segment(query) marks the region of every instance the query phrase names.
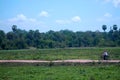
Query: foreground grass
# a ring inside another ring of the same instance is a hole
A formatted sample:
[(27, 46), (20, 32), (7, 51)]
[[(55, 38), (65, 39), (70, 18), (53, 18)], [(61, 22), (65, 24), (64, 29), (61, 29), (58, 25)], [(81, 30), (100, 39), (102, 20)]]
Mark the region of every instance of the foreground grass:
[(31, 49), (23, 50), (0, 50), (0, 60), (5, 60), (10, 59), (10, 60), (14, 59), (15, 61), (16, 59), (23, 60), (21, 59), (30, 60), (58, 60), (73, 59), (100, 59), (100, 57), (104, 50), (108, 51), (109, 55), (110, 55), (110, 59), (120, 59), (120, 47), (116, 47), (114, 48), (80, 48), (64, 49), (41, 49), (29, 50)]
[(93, 66), (87, 66), (83, 65), (85, 66), (51, 66), (53, 67), (45, 66), (15, 66), (17, 67), (13, 66), (9, 67), (9, 66), (0, 67), (0, 80), (120, 80), (120, 75), (119, 77), (120, 69), (119, 65), (109, 65)]

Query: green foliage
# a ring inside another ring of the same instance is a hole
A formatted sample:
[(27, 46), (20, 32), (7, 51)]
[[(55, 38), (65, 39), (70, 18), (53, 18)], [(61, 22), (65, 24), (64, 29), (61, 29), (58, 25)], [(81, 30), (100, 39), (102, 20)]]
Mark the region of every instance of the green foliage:
[(4, 31), (0, 30), (0, 49), (5, 49), (5, 44), (6, 46), (5, 39), (5, 35)]
[[(74, 32), (69, 30), (53, 31), (51, 30), (45, 33), (40, 33), (39, 30), (34, 30), (36, 31), (31, 30), (27, 31), (19, 29), (18, 29), (16, 25), (13, 25), (12, 27), (12, 31), (7, 33), (3, 32), (5, 31), (0, 30), (0, 49), (5, 49), (9, 50), (14, 49), (26, 49), (31, 47), (38, 48), (42, 48), (40, 49), (47, 48), (58, 48), (75, 47), (116, 47), (120, 46), (120, 30), (116, 29), (118, 28), (117, 25), (113, 25), (113, 31), (112, 29), (108, 32), (101, 32), (97, 31), (93, 32), (92, 31), (80, 32), (82, 31)], [(104, 25), (102, 27), (104, 31), (108, 28), (106, 27), (108, 26)]]
[(73, 59), (89, 59), (93, 60), (96, 59), (96, 60), (100, 59), (100, 57), (104, 51), (104, 50), (108, 51), (108, 53), (110, 57), (110, 59), (118, 59), (119, 61), (120, 57), (120, 49), (119, 47), (113, 48), (96, 48), (92, 47), (94, 48), (72, 48), (68, 49), (70, 48), (62, 49), (37, 49), (33, 48), (24, 50), (0, 50), (0, 60), (24, 60), (24, 59), (27, 60), (58, 60)]
[(9, 66), (0, 67), (0, 80), (118, 80), (120, 79), (119, 72), (120, 74), (120, 69), (119, 65), (109, 65), (93, 66), (88, 66), (82, 65), (84, 66), (80, 65), (82, 66), (54, 66), (50, 67), (46, 66), (18, 66), (14, 67), (14, 66), (9, 67)]

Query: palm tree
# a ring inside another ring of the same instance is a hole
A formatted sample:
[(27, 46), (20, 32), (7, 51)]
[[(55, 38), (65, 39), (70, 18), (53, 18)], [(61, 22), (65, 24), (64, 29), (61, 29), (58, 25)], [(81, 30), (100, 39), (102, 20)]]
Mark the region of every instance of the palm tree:
[(13, 32), (16, 32), (17, 30), (17, 25), (13, 25), (12, 28)]
[(115, 30), (117, 30), (117, 25), (113, 25), (113, 30), (117, 31)]
[(106, 25), (102, 25), (102, 29), (104, 30), (104, 33), (107, 28), (107, 26)]

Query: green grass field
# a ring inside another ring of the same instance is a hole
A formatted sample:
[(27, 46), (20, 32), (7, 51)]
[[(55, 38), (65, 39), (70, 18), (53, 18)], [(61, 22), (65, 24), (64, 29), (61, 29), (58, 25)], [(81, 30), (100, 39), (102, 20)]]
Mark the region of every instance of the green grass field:
[(18, 50), (0, 50), (0, 60), (8, 60), (6, 59), (10, 60), (14, 59), (15, 61), (16, 59), (23, 60), (21, 59), (30, 60), (57, 60), (72, 59), (97, 59), (95, 60), (100, 59), (100, 57), (104, 50), (108, 51), (109, 55), (110, 55), (110, 59), (120, 59), (120, 47), (116, 47), (114, 48), (72, 48), (66, 49), (68, 48), (64, 49), (34, 49)]
[(120, 80), (120, 76), (119, 75), (120, 71), (120, 67), (119, 67), (120, 65), (109, 65), (93, 66), (87, 66), (83, 65), (85, 66), (54, 66), (50, 67), (46, 66), (18, 66), (14, 67), (16, 66), (8, 67), (9, 66), (0, 67), (0, 80)]
[[(53, 66), (52, 64), (48, 63), (49, 64), (44, 66), (36, 65), (19, 65), (11, 63), (12, 64), (6, 64), (4, 65), (0, 64), (0, 80), (120, 80), (120, 75), (119, 77), (120, 69), (120, 63), (116, 64), (105, 64), (93, 63), (82, 65), (84, 64), (74, 65), (61, 65)], [(61, 49), (35, 49), (17, 50), (0, 50), (0, 60), (6, 60), (11, 59), (9, 60), (16, 59), (14, 60), (20, 59), (20, 60), (24, 59), (29, 60), (55, 60), (74, 59), (100, 59), (100, 55), (102, 54), (104, 50), (107, 50), (110, 56), (110, 59), (119, 59), (120, 61), (120, 47), (115, 47), (117, 48), (79, 48)]]

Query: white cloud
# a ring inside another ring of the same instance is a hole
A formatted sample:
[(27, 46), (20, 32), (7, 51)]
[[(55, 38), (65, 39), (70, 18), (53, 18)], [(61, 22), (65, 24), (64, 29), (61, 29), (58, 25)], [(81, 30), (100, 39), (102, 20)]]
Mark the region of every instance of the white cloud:
[(75, 16), (70, 19), (64, 20), (56, 20), (55, 22), (59, 24), (68, 24), (74, 22), (72, 23), (76, 22), (80, 22), (81, 20), (82, 19), (78, 16)]
[(55, 22), (59, 24), (69, 24), (71, 22), (68, 20), (56, 20)]
[(111, 3), (115, 6), (114, 7), (118, 8), (116, 7), (120, 7), (120, 0), (104, 0), (105, 3)]
[(115, 7), (120, 7), (120, 0), (113, 0), (113, 3)]
[(15, 17), (7, 20), (11, 22), (22, 21), (26, 21), (27, 20), (26, 16), (22, 15), (24, 14), (20, 14)]
[(112, 14), (108, 13), (107, 13), (106, 14), (105, 12), (104, 17), (109, 17), (107, 18), (112, 17)]
[(74, 16), (72, 19), (73, 22), (77, 22), (81, 21), (80, 17), (78, 16)]
[(9, 30), (7, 29), (9, 31), (10, 30), (12, 25), (16, 25), (19, 27), (17, 28), (29, 30), (32, 29), (33, 30), (38, 29), (42, 27), (42, 28), (46, 26), (44, 22), (38, 20), (33, 18), (29, 18), (22, 14), (18, 14), (17, 16), (9, 19), (4, 20), (0, 22), (0, 26), (4, 26), (9, 27)]
[(107, 22), (109, 21), (105, 18), (98, 18), (97, 21), (100, 22)]
[(32, 22), (37, 22), (37, 20), (36, 19), (30, 18), (29, 21)]
[(39, 15), (39, 16), (44, 17), (48, 17), (48, 12), (44, 11), (41, 11)]
[(108, 13), (106, 13), (101, 17), (97, 19), (97, 21), (102, 22), (110, 22), (112, 18), (112, 14), (111, 14), (107, 12)]
[(106, 2), (110, 2), (112, 0), (103, 0)]
[(18, 14), (16, 17), (9, 19), (8, 18), (8, 22), (35, 22), (37, 20), (32, 18), (27, 18), (26, 16), (22, 14)]

